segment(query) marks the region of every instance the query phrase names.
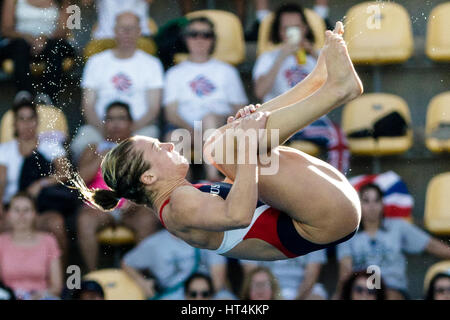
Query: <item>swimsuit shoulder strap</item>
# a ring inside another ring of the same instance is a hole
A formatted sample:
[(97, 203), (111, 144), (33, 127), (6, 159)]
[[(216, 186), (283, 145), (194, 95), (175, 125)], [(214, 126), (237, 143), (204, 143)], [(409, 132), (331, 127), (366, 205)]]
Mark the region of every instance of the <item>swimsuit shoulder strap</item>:
[(159, 213), (159, 217), (161, 222), (163, 226), (163, 227), (167, 229), (163, 220), (162, 216), (162, 212), (165, 206), (169, 203), (170, 199), (169, 197), (163, 204), (160, 209)]
[[(163, 220), (162, 215), (163, 210), (165, 206), (169, 203), (170, 199), (169, 197), (163, 204), (160, 209), (159, 212), (159, 218), (163, 226), (167, 229)], [(198, 189), (200, 189), (202, 186), (206, 186), (210, 184), (201, 183), (199, 184), (194, 184), (193, 186)]]

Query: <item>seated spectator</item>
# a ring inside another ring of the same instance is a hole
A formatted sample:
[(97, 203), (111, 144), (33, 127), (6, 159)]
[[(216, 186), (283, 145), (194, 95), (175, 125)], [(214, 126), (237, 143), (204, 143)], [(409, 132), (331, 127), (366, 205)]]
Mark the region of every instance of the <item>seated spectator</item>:
[(107, 50), (95, 55), (88, 60), (84, 70), (81, 83), (82, 91), (82, 104), (86, 125), (80, 128), (71, 145), (75, 160), (77, 161), (81, 153), (89, 143), (94, 144), (103, 141), (103, 120), (105, 116), (105, 109), (114, 100), (124, 101), (130, 105), (131, 114), (134, 121), (132, 130), (134, 134), (139, 134), (154, 137), (159, 137), (159, 130), (155, 124), (160, 108), (161, 93), (163, 85), (163, 67), (158, 59), (136, 48), (140, 34), (139, 17), (132, 13), (126, 12), (117, 16), (115, 28), (115, 38), (118, 45), (113, 49)]
[(240, 260), (244, 265), (244, 269), (249, 270), (257, 266), (263, 266), (270, 269), (279, 282), (281, 293), (284, 299), (291, 300), (297, 299), (300, 300), (322, 300), (327, 299), (327, 293), (323, 285), (317, 282), (319, 278), (322, 265), (327, 262), (326, 250), (319, 250), (300, 257), (289, 259), (273, 261), (256, 261)]
[(439, 258), (450, 259), (450, 247), (436, 238), (432, 237), (416, 226), (402, 219), (384, 218), (383, 211), (383, 193), (379, 187), (373, 184), (366, 184), (359, 189), (362, 210), (361, 223), (359, 230), (353, 238), (337, 246), (337, 257), (339, 261), (339, 279), (335, 296), (339, 296), (343, 282), (353, 270), (364, 270), (371, 265), (379, 266), (386, 285), (386, 296), (388, 300), (397, 299), (408, 299), (408, 293), (406, 267), (407, 261), (404, 253), (418, 254), (424, 251)]
[[(253, 70), (254, 92), (256, 97), (265, 103), (289, 90), (311, 73), (318, 61), (319, 52), (314, 49), (315, 38), (307, 21), (302, 7), (296, 4), (284, 4), (276, 11), (270, 34), (270, 39), (275, 44), (280, 44), (279, 48), (261, 54), (257, 59)], [(325, 148), (327, 152), (327, 161), (342, 172), (346, 173), (349, 167), (349, 159), (350, 155), (348, 143), (345, 134), (339, 126), (333, 122), (325, 115), (293, 136), (290, 140), (306, 140)]]
[[(194, 137), (194, 125), (196, 121), (201, 121), (201, 126), (204, 131), (217, 128), (225, 123), (228, 115), (236, 113), (241, 107), (247, 103), (247, 98), (238, 71), (229, 64), (219, 61), (211, 57), (215, 43), (214, 25), (210, 20), (204, 17), (198, 17), (190, 20), (184, 30), (184, 37), (189, 54), (188, 60), (181, 63), (169, 69), (166, 78), (164, 96), (165, 113), (168, 124), (164, 139), (168, 141), (177, 142), (171, 138), (172, 130), (178, 128), (188, 129), (191, 133), (191, 137)], [(211, 166), (206, 166), (207, 180), (216, 181), (221, 179), (216, 169)], [(184, 150), (190, 150), (192, 139), (183, 146)]]
[(57, 101), (58, 94), (61, 89), (62, 65), (64, 57), (75, 57), (75, 51), (67, 41), (68, 29), (64, 26), (70, 14), (65, 10), (71, 3), (67, 0), (60, 1), (52, 0), (3, 0), (1, 32), (3, 36), (8, 39), (8, 44), (2, 48), (1, 58), (11, 58), (14, 63), (14, 79), (18, 90), (24, 90), (36, 95), (32, 82), (30, 67), (30, 62), (46, 62), (46, 69), (42, 76), (42, 84), (37, 86), (39, 92), (49, 95), (53, 101)]
[(369, 288), (368, 285), (369, 278), (372, 274), (369, 274), (365, 271), (360, 271), (351, 274), (348, 279), (344, 282), (343, 286), (342, 293), (340, 300), (386, 300), (386, 295), (384, 281), (380, 279), (380, 288)]
[[(248, 41), (258, 41), (258, 33), (260, 25), (264, 18), (271, 13), (270, 9), (269, 0), (254, 0), (256, 21), (252, 25), (250, 29), (246, 33), (244, 38)], [(314, 10), (324, 21), (327, 29), (332, 29), (332, 25), (328, 18), (329, 14), (328, 0), (315, 0)]]
[[(138, 246), (127, 253), (124, 257), (122, 263), (122, 267), (137, 283), (143, 290), (148, 298), (154, 299), (175, 300), (184, 300), (184, 284), (191, 274), (199, 272), (209, 275), (212, 279), (216, 294), (214, 298), (220, 298), (224, 295), (228, 295), (225, 285), (226, 275), (226, 258), (209, 250), (205, 250), (192, 247), (183, 241), (170, 234), (167, 230), (163, 229), (151, 235), (142, 241)], [(154, 279), (147, 279), (142, 273), (152, 274)]]
[(279, 300), (284, 298), (281, 295), (277, 278), (274, 275), (268, 268), (260, 266), (252, 269), (245, 275), (243, 282), (241, 296), (241, 300)]
[(82, 3), (85, 7), (94, 4), (97, 15), (97, 22), (92, 33), (92, 38), (85, 48), (85, 55), (90, 56), (100, 52), (106, 48), (109, 48), (115, 45), (114, 35), (114, 29), (116, 17), (122, 13), (127, 12), (131, 12), (138, 16), (140, 21), (141, 36), (139, 40), (143, 45), (141, 48), (148, 53), (152, 54), (156, 53), (156, 47), (152, 40), (148, 38), (152, 35), (148, 22), (149, 19), (150, 5), (154, 0), (129, 0), (125, 1), (121, 0), (82, 0)]
[(34, 227), (37, 217), (37, 213), (34, 201), (30, 196), (25, 193), (18, 193), (12, 197), (6, 214), (8, 222), (11, 226), (11, 230), (0, 235), (0, 279), (4, 284), (13, 289), (18, 299), (54, 299), (60, 296), (63, 283), (63, 277), (60, 257), (61, 253), (56, 240), (51, 234), (40, 232)]
[(105, 295), (103, 289), (99, 283), (93, 280), (85, 280), (81, 282), (80, 289), (75, 291), (72, 300), (105, 300)]
[[(71, 192), (57, 181), (65, 181), (65, 169), (68, 162), (64, 148), (56, 139), (48, 139), (37, 133), (38, 123), (38, 116), (36, 106), (28, 101), (22, 101), (22, 103), (13, 107), (15, 140), (0, 144), (0, 216), (4, 206), (9, 203), (13, 195), (19, 191), (25, 191), (37, 201), (37, 208), (39, 215), (36, 220), (38, 228), (51, 233), (55, 235), (64, 254), (67, 247), (67, 237), (65, 229), (63, 216), (72, 213), (72, 207), (77, 200), (77, 195)], [(2, 226), (3, 230), (8, 226)]]
[(214, 288), (211, 277), (209, 275), (201, 273), (194, 273), (185, 281), (184, 288), (184, 295), (186, 300), (211, 300), (214, 295)]
[(425, 300), (450, 300), (450, 272), (444, 273), (441, 272), (435, 275), (430, 281), (428, 289), (426, 293)]
[[(138, 242), (157, 230), (159, 222), (150, 209), (144, 206), (134, 204), (124, 199), (112, 213), (106, 213), (87, 205), (83, 206), (78, 215), (78, 240), (81, 252), (83, 257), (88, 271), (92, 271), (96, 269), (97, 265), (99, 246), (96, 235), (99, 229), (115, 224), (121, 224), (126, 226), (134, 231)], [(97, 188), (106, 189), (108, 188), (102, 177), (101, 163), (103, 156), (119, 142), (124, 140), (130, 137), (133, 124), (129, 107), (126, 103), (118, 102), (113, 102), (107, 107), (105, 121), (104, 130), (106, 138), (101, 142), (95, 145), (86, 147), (79, 161), (79, 169), (80, 175), (90, 188)]]

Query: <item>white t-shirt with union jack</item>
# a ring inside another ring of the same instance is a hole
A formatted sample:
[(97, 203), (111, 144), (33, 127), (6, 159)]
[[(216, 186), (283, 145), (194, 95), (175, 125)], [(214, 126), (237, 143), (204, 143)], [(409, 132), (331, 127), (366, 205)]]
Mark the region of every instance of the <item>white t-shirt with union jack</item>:
[(166, 76), (163, 105), (167, 105), (175, 102), (178, 103), (178, 111), (181, 117), (193, 126), (195, 121), (201, 121), (204, 116), (209, 113), (221, 115), (232, 115), (233, 111), (232, 105), (244, 105), (248, 103), (247, 97), (239, 74), (236, 68), (224, 62), (212, 58), (205, 63), (196, 63), (189, 61), (185, 61), (169, 69)]
[(134, 120), (139, 120), (148, 110), (148, 104), (146, 96), (147, 89), (161, 89), (163, 86), (163, 67), (159, 59), (152, 56), (138, 49), (131, 58), (125, 59), (120, 59), (116, 58), (112, 50), (107, 50), (91, 57), (87, 62), (82, 76), (81, 87), (84, 89), (88, 88), (96, 91), (96, 102), (95, 109), (99, 119), (104, 119), (106, 108), (109, 103), (117, 100), (128, 103), (130, 106), (132, 116)]
[[(315, 58), (309, 55), (307, 55), (305, 64), (298, 64), (297, 59), (294, 55), (289, 55), (283, 62), (278, 72), (273, 86), (269, 92), (263, 97), (263, 102), (266, 102), (284, 93), (301, 81), (313, 70), (317, 62)], [(253, 80), (255, 81), (260, 77), (267, 74), (274, 64), (280, 53), (281, 49), (274, 49), (276, 50), (269, 51), (262, 54), (257, 58), (253, 71)]]

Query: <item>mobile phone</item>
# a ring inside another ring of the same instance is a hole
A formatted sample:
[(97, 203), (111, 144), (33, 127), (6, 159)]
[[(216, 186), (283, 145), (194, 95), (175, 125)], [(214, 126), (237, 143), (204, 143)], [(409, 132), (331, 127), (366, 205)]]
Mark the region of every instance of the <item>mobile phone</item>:
[(300, 43), (302, 39), (302, 35), (301, 30), (299, 27), (293, 26), (292, 27), (288, 27), (286, 30), (286, 33), (289, 43), (295, 44), (299, 44)]

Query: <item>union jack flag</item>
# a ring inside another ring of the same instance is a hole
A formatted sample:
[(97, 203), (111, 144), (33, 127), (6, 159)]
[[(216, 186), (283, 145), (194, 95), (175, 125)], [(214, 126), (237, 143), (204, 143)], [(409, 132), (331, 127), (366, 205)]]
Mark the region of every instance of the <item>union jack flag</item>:
[(117, 73), (112, 79), (113, 84), (115, 88), (119, 91), (125, 91), (129, 89), (132, 85), (132, 81), (131, 80), (126, 74), (122, 73)]
[(189, 85), (194, 92), (197, 96), (202, 97), (211, 94), (216, 88), (212, 82), (204, 76), (203, 75), (199, 75), (191, 81)]
[(361, 175), (348, 179), (357, 191), (364, 185), (370, 183), (377, 185), (384, 193), (383, 201), (384, 205), (384, 213), (385, 217), (396, 218), (400, 217), (403, 218), (407, 218), (411, 217), (414, 204), (414, 199), (409, 193), (406, 185), (399, 175), (392, 171), (388, 171), (380, 174)]
[(327, 116), (323, 116), (294, 135), (290, 140), (305, 140), (316, 144), (321, 147), (324, 147), (327, 151), (327, 162), (343, 173), (346, 174), (349, 168), (350, 160), (350, 154), (348, 142), (345, 134), (339, 126), (330, 120)]
[(301, 66), (296, 65), (291, 67), (284, 72), (284, 75), (288, 83), (289, 87), (293, 87), (294, 86), (305, 78), (309, 73), (305, 71)]

